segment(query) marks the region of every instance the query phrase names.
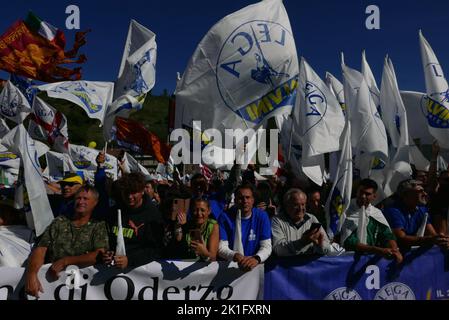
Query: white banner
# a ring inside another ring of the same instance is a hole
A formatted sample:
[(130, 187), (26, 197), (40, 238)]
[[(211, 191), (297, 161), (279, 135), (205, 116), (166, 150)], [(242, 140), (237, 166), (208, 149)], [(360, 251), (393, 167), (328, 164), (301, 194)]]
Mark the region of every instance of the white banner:
[[(91, 172), (95, 172), (97, 168), (96, 159), (100, 151), (98, 150), (79, 145), (70, 144), (69, 149), (69, 154), (74, 164), (78, 171)], [(117, 180), (118, 166), (118, 162), (117, 158), (111, 155), (106, 154), (104, 166), (105, 166), (105, 171), (110, 175), (113, 180)]]
[[(241, 272), (236, 263), (220, 262), (206, 263), (202, 262), (166, 261), (155, 261), (125, 273), (120, 273), (120, 269), (98, 266), (79, 269), (75, 266), (70, 266), (60, 274), (58, 281), (48, 282), (45, 276), (51, 264), (43, 266), (40, 270), (38, 276), (44, 292), (40, 294), (39, 300), (213, 300), (254, 300), (263, 298), (263, 281), (264, 269), (262, 264), (250, 272)], [(24, 272), (24, 268), (13, 268), (1, 267), (0, 272), (0, 300), (16, 300), (25, 297), (24, 290), (24, 282), (20, 282)], [(28, 299), (36, 299), (29, 295)]]
[(298, 63), (296, 48), (289, 19), (281, 0), (265, 0), (246, 7), (225, 17), (212, 27), (197, 47), (176, 89), (176, 106), (181, 112), (176, 112), (176, 117), (182, 117), (182, 124), (192, 127), (192, 120), (201, 121), (204, 129), (215, 128), (221, 131), (225, 128), (253, 128), (268, 118), (291, 110), (295, 100), (295, 90), (297, 85)]
[(115, 85), (114, 100), (123, 95), (129, 95), (135, 97), (149, 92), (155, 86), (157, 52), (156, 35), (151, 31), (134, 20), (131, 20), (128, 33), (121, 64), (118, 78)]
[(0, 114), (14, 122), (19, 124), (23, 122), (23, 121), (31, 111), (31, 108), (27, 100), (17, 87), (16, 87), (8, 80), (6, 84), (1, 92), (0, 97)]
[(46, 91), (49, 97), (64, 99), (82, 107), (90, 118), (98, 119), (103, 123), (105, 112), (108, 105), (111, 104), (113, 95), (114, 83), (110, 82), (80, 81), (66, 81), (38, 86), (37, 88), (42, 91)]

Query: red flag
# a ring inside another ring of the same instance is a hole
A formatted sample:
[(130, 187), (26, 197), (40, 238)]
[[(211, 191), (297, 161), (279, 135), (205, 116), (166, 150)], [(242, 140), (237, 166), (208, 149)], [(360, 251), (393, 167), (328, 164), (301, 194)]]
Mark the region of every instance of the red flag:
[(120, 117), (116, 117), (115, 122), (115, 127), (113, 131), (115, 134), (115, 138), (119, 146), (138, 152), (145, 154), (149, 154), (155, 157), (158, 162), (165, 164), (169, 158), (170, 154), (170, 147), (161, 142), (158, 136), (149, 131), (140, 123), (133, 120)]
[(78, 50), (85, 42), (85, 36), (87, 32), (78, 32), (75, 40), (74, 49), (64, 53), (65, 39), (63, 32), (42, 21), (34, 15), (30, 14), (25, 21), (20, 20), (14, 23), (4, 34), (0, 36), (0, 69), (23, 76), (47, 82), (54, 82), (68, 80), (79, 80), (81, 77), (81, 68), (69, 69), (60, 65), (64, 64), (77, 63), (82, 63), (86, 61), (86, 57), (83, 55), (76, 57)]

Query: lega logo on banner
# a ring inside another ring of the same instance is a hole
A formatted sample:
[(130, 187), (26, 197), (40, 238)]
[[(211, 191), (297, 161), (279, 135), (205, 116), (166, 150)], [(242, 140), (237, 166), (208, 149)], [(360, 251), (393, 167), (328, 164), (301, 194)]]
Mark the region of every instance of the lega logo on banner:
[(324, 298), (324, 300), (362, 300), (361, 296), (360, 296), (356, 290), (350, 289), (346, 287), (340, 287), (331, 292), (331, 293)]
[(294, 104), (294, 96), (296, 92), (298, 67), (296, 57), (296, 51), (291, 31), (278, 23), (260, 20), (254, 20), (241, 25), (232, 32), (224, 42), (218, 57), (216, 67), (216, 78), (218, 90), (223, 101), (229, 108), (243, 118), (254, 123), (259, 123), (268, 114), (281, 107)]
[(406, 285), (402, 283), (397, 282), (393, 282), (386, 285), (381, 288), (376, 294), (374, 300), (416, 300), (414, 293), (411, 288)]

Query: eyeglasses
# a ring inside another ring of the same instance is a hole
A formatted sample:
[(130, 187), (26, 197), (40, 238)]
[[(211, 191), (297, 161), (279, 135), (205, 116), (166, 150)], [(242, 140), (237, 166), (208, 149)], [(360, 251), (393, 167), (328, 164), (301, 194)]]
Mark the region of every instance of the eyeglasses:
[(78, 183), (70, 182), (63, 182), (62, 184), (61, 182), (61, 187), (66, 187), (64, 186), (73, 187), (75, 185), (79, 184)]

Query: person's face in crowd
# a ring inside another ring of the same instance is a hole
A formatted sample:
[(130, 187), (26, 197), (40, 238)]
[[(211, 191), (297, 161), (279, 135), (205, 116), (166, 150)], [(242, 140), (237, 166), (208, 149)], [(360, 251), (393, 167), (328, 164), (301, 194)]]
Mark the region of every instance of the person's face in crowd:
[(124, 199), (127, 204), (128, 207), (134, 209), (138, 208), (142, 205), (143, 201), (143, 199), (144, 191), (139, 191), (137, 192), (133, 192), (125, 193), (124, 195)]
[(97, 203), (97, 201), (92, 193), (93, 192), (82, 191), (76, 196), (75, 201), (75, 213), (81, 216), (86, 216), (92, 214), (93, 211)]
[(192, 193), (193, 191), (194, 195), (200, 197), (204, 195), (207, 191), (207, 184), (206, 180), (202, 178), (200, 178), (193, 180), (191, 183)]
[(407, 207), (414, 208), (418, 205), (425, 205), (427, 202), (427, 194), (424, 189), (422, 185), (416, 185), (413, 189), (406, 192), (403, 197), (403, 200)]
[(428, 177), (428, 175), (426, 171), (418, 170), (416, 173), (416, 180), (421, 181), (423, 185), (427, 185)]
[(153, 198), (154, 196), (154, 190), (152, 185), (149, 181), (145, 186), (144, 191), (150, 198)]
[(308, 199), (309, 199), (309, 205), (311, 209), (317, 209), (320, 207), (321, 197), (320, 192), (316, 191), (311, 194), (310, 195)]
[(296, 193), (291, 196), (291, 198), (287, 201), (286, 205), (286, 209), (287, 213), (294, 223), (296, 223), (302, 221), (304, 217), (306, 210), (307, 197), (304, 194)]
[(361, 185), (358, 189), (357, 194), (357, 205), (360, 207), (364, 206), (367, 207), (376, 199), (376, 193), (373, 188), (369, 188), (362, 186)]
[(72, 198), (81, 187), (81, 184), (70, 182), (64, 182), (59, 184), (61, 184), (62, 195), (64, 199), (68, 199)]
[(246, 216), (250, 214), (255, 202), (253, 193), (252, 193), (251, 189), (240, 189), (237, 194), (236, 197), (236, 202), (239, 209), (242, 210), (242, 214)]
[(210, 209), (205, 201), (197, 201), (194, 203), (193, 212), (193, 217), (194, 221), (197, 226), (202, 226), (207, 220), (210, 214)]

